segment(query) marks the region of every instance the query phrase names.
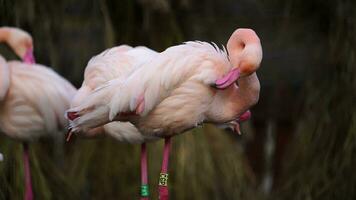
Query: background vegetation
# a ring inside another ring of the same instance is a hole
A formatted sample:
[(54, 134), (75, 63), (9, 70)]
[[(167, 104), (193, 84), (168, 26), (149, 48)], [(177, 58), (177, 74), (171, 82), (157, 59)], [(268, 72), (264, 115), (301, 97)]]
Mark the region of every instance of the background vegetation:
[[(264, 50), (264, 58), (259, 73), (262, 87), (260, 103), (252, 109), (253, 119), (243, 126), (244, 135), (238, 136), (219, 130), (212, 126), (205, 126), (174, 138), (170, 182), (172, 199), (356, 199), (356, 177), (353, 172), (356, 161), (356, 14), (356, 2), (351, 0), (336, 1), (326, 0), (303, 1), (291, 0), (257, 0), (253, 1), (245, 0), (198, 1), (190, 0), (111, 0), (93, 1), (68, 0), (52, 1), (30, 0), (0, 0), (0, 25), (17, 26), (29, 31), (34, 37), (37, 62), (50, 66), (77, 86), (81, 84), (83, 71), (88, 60), (94, 55), (109, 47), (121, 44), (144, 45), (159, 51), (187, 40), (213, 41), (224, 45), (232, 32), (239, 27), (250, 27), (256, 30), (261, 39)], [(92, 140), (77, 139), (62, 147), (56, 142), (48, 139), (31, 144), (31, 162), (36, 199), (138, 199), (139, 183), (139, 146), (118, 143), (109, 137)], [(9, 139), (2, 135), (0, 139), (0, 151), (6, 157), (0, 164), (0, 199), (22, 199), (23, 191), (22, 146), (17, 142)], [(156, 185), (161, 161), (162, 141), (149, 144), (150, 185)], [(0, 45), (0, 53), (9, 59), (15, 57), (7, 47)], [(151, 194), (156, 195), (156, 188), (151, 188)]]

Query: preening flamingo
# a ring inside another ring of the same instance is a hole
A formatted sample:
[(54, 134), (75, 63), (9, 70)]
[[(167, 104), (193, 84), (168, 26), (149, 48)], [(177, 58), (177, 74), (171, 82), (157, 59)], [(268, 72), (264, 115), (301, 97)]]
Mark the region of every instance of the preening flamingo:
[[(164, 158), (162, 166), (160, 184), (160, 199), (168, 199), (167, 180), (168, 157), (170, 146), (170, 137), (195, 127), (204, 122), (219, 124), (236, 120), (258, 101), (260, 86), (256, 73), (262, 59), (262, 49), (258, 36), (250, 29), (238, 29), (231, 36), (227, 44), (229, 56), (225, 50), (221, 50), (215, 45), (203, 42), (187, 42), (181, 45), (171, 47), (160, 53), (152, 59), (144, 63), (125, 79), (115, 79), (98, 88), (79, 105), (67, 111), (67, 116), (71, 121), (71, 132), (84, 132), (113, 121), (128, 121), (135, 125), (143, 135), (165, 138)], [(238, 86), (234, 84), (237, 80)]]
[(33, 141), (42, 136), (60, 136), (59, 132), (67, 126), (67, 121), (62, 115), (69, 107), (76, 90), (71, 84), (51, 69), (41, 65), (34, 64), (34, 58), (32, 54), (33, 45), (31, 36), (18, 28), (0, 28), (0, 41), (7, 43), (24, 62), (14, 61), (6, 62), (4, 58), (0, 56), (0, 129), (8, 136), (12, 138), (23, 142), (24, 150), (24, 159), (25, 181), (26, 186), (25, 197), (26, 200), (32, 200), (33, 198), (29, 160), (28, 142)]

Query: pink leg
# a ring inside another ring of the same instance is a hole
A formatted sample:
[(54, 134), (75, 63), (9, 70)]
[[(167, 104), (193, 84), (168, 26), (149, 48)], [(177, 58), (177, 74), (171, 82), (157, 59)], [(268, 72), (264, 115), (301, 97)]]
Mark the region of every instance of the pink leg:
[(24, 152), (23, 153), (24, 168), (25, 176), (25, 195), (24, 199), (27, 200), (33, 200), (32, 182), (31, 179), (30, 165), (29, 158), (29, 147), (27, 143), (23, 143)]
[(159, 200), (167, 200), (169, 199), (168, 180), (168, 171), (169, 157), (171, 145), (171, 138), (169, 137), (168, 136), (165, 140), (164, 150), (162, 166), (159, 181), (159, 188), (158, 186), (159, 192)]
[(141, 197), (140, 200), (149, 200), (149, 190), (148, 181), (147, 158), (147, 154), (146, 143), (143, 143), (141, 146), (141, 195), (140, 193)]

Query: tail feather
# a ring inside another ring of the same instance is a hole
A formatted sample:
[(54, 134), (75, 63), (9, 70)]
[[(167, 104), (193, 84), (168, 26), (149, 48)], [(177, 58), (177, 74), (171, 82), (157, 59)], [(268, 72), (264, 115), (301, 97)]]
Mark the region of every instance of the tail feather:
[(81, 105), (70, 109), (66, 112), (65, 116), (70, 122), (70, 128), (72, 128), (74, 132), (81, 131), (85, 131), (105, 124), (110, 122), (114, 118), (109, 118), (110, 108), (110, 102), (112, 98), (113, 94), (120, 90), (119, 83), (118, 81), (111, 81), (106, 84), (96, 89), (82, 101)]
[[(108, 107), (102, 106), (100, 108), (96, 109), (92, 109), (89, 111), (77, 110), (79, 111), (68, 111), (66, 114), (67, 117), (74, 114), (76, 117), (75, 119), (70, 121), (69, 129), (70, 128), (74, 132), (87, 131), (91, 129), (105, 124), (109, 122), (108, 114), (109, 110)], [(70, 114), (67, 113), (72, 113)]]

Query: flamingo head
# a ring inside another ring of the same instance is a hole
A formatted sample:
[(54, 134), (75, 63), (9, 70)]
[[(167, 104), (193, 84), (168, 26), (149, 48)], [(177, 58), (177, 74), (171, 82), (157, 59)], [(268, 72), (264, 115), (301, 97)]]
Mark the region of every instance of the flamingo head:
[(220, 89), (224, 89), (235, 83), (240, 76), (246, 76), (250, 75), (256, 71), (259, 67), (262, 59), (262, 49), (259, 38), (255, 32), (251, 29), (237, 29), (231, 36), (227, 43), (227, 49), (229, 54), (229, 58), (232, 65), (232, 69), (226, 74), (215, 82), (216, 88)]
[(33, 54), (33, 41), (31, 36), (26, 32), (20, 29), (16, 28), (8, 28), (8, 43), (9, 45), (22, 60), (27, 63), (33, 63), (35, 62)]

